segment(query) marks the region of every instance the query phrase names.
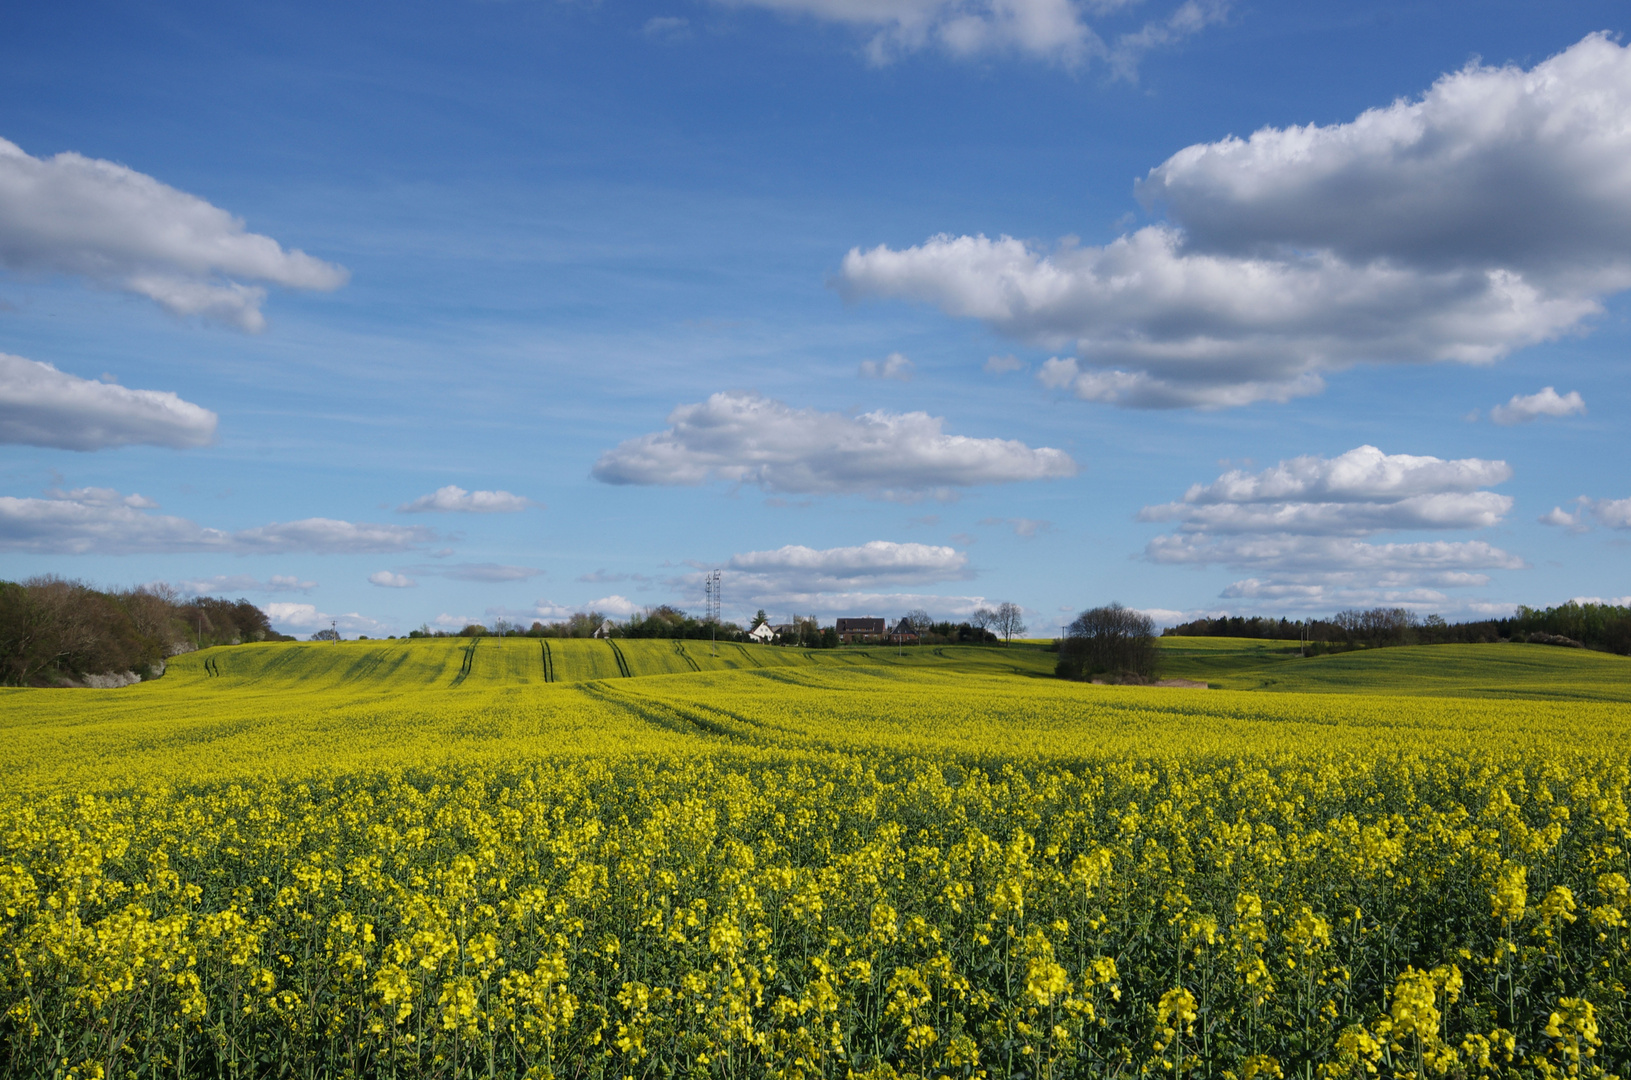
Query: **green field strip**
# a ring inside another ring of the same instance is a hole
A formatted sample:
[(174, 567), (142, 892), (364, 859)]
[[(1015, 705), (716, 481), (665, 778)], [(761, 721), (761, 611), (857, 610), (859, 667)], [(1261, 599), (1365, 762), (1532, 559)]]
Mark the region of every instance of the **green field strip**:
[(1298, 643), (1247, 638), (1160, 638), (1161, 676), (1204, 680), (1219, 688), (1302, 693), (1375, 693), (1464, 697), (1498, 697), (1543, 700), (1631, 701), (1631, 658), (1587, 650), (1512, 643), (1423, 645), (1368, 649), (1323, 656), (1301, 657)]

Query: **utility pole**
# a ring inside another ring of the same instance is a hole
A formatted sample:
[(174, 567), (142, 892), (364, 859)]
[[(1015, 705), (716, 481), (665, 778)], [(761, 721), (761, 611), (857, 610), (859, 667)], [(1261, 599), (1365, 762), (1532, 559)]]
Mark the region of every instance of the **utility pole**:
[(721, 570), (716, 569), (704, 575), (706, 616), (711, 626), (712, 655), (717, 656), (717, 633), (720, 617)]

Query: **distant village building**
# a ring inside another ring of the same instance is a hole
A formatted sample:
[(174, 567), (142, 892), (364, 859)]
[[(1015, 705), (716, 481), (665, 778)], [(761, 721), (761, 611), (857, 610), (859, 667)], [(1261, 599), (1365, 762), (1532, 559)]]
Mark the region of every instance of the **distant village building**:
[(775, 637), (775, 630), (767, 623), (761, 623), (759, 626), (749, 631), (747, 637), (752, 641), (763, 644), (769, 644)]
[(903, 617), (891, 633), (892, 638), (904, 642), (915, 642), (918, 638), (917, 632), (908, 619)]
[(593, 637), (599, 639), (609, 638), (614, 628), (614, 623), (609, 619), (605, 619), (602, 623), (593, 633)]
[(884, 618), (837, 618), (836, 623), (836, 632), (840, 640), (846, 643), (873, 641), (882, 641), (887, 633), (887, 623)]

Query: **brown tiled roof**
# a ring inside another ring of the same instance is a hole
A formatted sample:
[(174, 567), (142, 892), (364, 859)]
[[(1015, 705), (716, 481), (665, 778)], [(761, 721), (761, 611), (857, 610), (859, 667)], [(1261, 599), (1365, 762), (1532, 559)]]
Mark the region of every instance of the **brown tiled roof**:
[(856, 633), (870, 633), (883, 634), (886, 629), (886, 620), (882, 618), (837, 618), (836, 623), (836, 632), (840, 634), (849, 632)]

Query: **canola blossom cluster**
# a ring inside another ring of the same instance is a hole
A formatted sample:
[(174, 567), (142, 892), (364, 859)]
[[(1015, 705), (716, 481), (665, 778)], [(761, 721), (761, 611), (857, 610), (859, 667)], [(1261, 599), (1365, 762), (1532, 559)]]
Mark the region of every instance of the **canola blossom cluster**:
[[(421, 710), (446, 713), (448, 740), (496, 730), (485, 752), (372, 766), (283, 751), (260, 772), (188, 778), (185, 765), (246, 734), (142, 721), (138, 730), (180, 766), (150, 783), (64, 784), (79, 766), (21, 769), (0, 803), (0, 1068), (18, 1077), (986, 1077), (1550, 1077), (1624, 1074), (1631, 1057), (1628, 762), (1624, 706), (1214, 695), (859, 671), (797, 678), (746, 672), (532, 690), (478, 701), (417, 695)], [(311, 701), (257, 706), (285, 741), (300, 714), (315, 745), (332, 734)], [(541, 752), (560, 715), (601, 714), (603, 738)], [(138, 742), (124, 713), (83, 732), (82, 755)], [(375, 736), (361, 726), (339, 732), (364, 749)]]

